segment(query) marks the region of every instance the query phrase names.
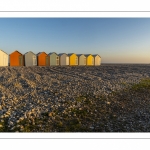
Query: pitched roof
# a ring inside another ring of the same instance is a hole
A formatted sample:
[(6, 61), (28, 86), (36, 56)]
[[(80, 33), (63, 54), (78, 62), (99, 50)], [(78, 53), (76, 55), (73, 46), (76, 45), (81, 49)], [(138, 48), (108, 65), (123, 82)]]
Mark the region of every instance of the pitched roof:
[(68, 56), (66, 53), (59, 53), (58, 56), (63, 56), (61, 55), (66, 54)]
[(47, 55), (45, 52), (40, 52), (36, 54), (38, 57), (41, 53), (45, 53)]
[(83, 54), (75, 54), (78, 56), (85, 55)]
[(76, 53), (68, 53), (68, 56), (70, 56)]
[(40, 52), (36, 54), (37, 56), (42, 52)]
[(16, 52), (20, 53), (22, 56), (23, 54), (16, 50), (15, 51), (10, 54), (10, 55)]
[(54, 52), (51, 52), (47, 55), (50, 55), (54, 53), (57, 55), (58, 55), (58, 54)]
[(87, 57), (92, 54), (83, 54)]
[(0, 50), (1, 51), (8, 55), (7, 53), (2, 50)]
[(37, 54), (35, 54), (31, 51), (27, 52), (23, 55), (25, 55), (30, 52), (35, 55)]
[(97, 54), (93, 54), (92, 56), (96, 57), (97, 56), (101, 57), (101, 56)]

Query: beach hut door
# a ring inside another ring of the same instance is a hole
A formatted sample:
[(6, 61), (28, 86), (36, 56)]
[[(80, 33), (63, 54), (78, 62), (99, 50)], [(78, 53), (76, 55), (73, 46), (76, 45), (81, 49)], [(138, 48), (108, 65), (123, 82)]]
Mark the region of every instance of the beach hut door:
[(19, 65), (22, 66), (23, 64), (23, 56), (19, 56)]
[(69, 57), (67, 55), (66, 60), (66, 65), (69, 65)]
[(36, 56), (33, 56), (33, 65), (36, 65)]

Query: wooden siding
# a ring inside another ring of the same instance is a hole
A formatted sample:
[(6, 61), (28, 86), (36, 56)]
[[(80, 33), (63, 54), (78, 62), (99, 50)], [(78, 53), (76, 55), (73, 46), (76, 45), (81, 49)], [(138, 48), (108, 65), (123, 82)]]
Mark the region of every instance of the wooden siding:
[(47, 54), (45, 52), (41, 52), (43, 53), (40, 53), (37, 57), (38, 66), (46, 66), (46, 58)]
[(10, 54), (10, 66), (24, 66), (24, 57), (20, 52), (16, 51)]

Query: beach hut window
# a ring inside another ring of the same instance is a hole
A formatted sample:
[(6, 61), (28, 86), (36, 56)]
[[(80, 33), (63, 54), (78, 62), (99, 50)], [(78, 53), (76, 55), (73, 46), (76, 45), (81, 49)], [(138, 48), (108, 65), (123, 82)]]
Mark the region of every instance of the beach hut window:
[(76, 65), (78, 65), (78, 57), (76, 57)]
[(36, 65), (36, 56), (33, 56), (33, 65)]
[(59, 65), (59, 57), (57, 55), (56, 60), (56, 65)]

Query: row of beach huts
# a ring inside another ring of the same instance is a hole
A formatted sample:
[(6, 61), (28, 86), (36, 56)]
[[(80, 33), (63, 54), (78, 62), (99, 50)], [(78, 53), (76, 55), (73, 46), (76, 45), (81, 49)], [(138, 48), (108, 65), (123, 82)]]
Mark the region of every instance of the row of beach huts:
[(92, 66), (99, 66), (101, 63), (101, 57), (97, 54), (94, 55), (90, 54), (82, 54), (68, 53), (70, 54), (62, 53), (58, 54), (54, 52), (47, 54), (44, 52), (40, 52), (37, 54), (35, 54), (31, 51), (28, 52), (24, 54), (22, 54), (18, 51), (17, 50), (12, 53), (9, 55), (5, 52), (2, 50), (0, 50), (0, 66), (56, 66), (58, 65), (63, 66), (67, 65), (72, 66), (85, 66), (83, 65)]

